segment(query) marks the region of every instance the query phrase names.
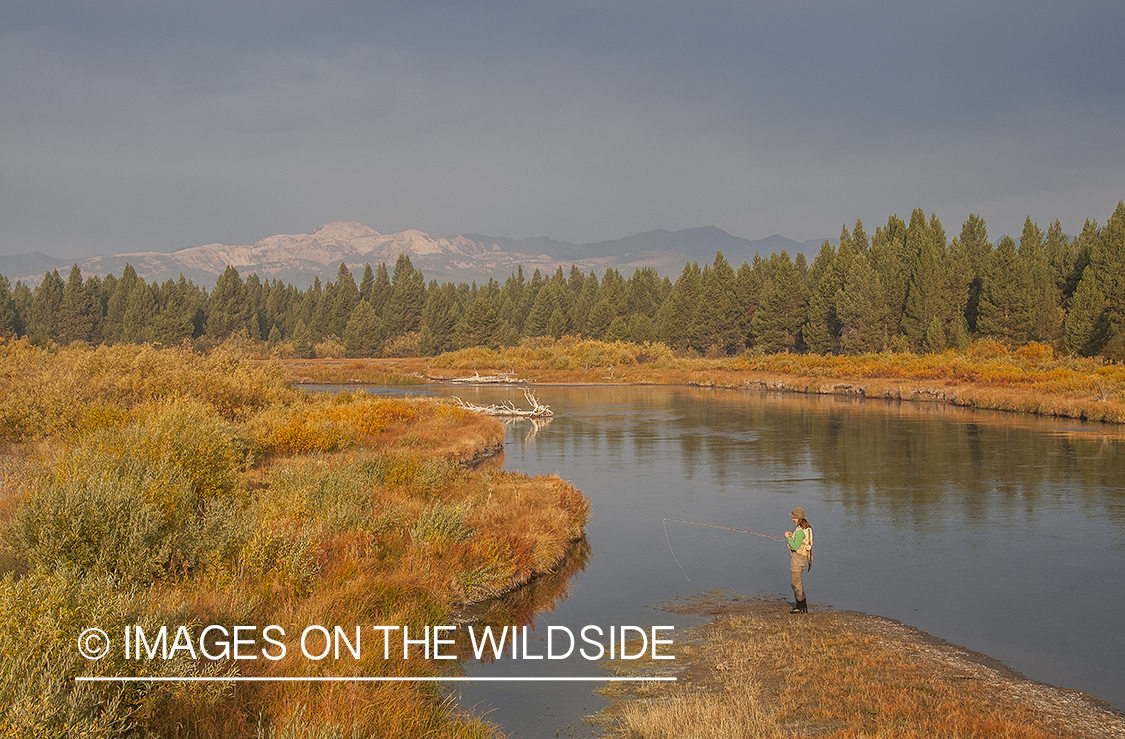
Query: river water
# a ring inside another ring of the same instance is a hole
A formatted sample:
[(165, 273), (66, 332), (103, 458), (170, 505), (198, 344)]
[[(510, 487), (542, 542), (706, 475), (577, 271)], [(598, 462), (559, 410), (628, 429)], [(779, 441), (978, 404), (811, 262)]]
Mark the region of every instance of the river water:
[[(689, 625), (692, 621), (658, 610), (659, 603), (717, 590), (736, 595), (790, 596), (786, 545), (773, 539), (663, 521), (669, 517), (782, 535), (792, 524), (788, 512), (802, 505), (815, 532), (815, 568), (804, 577), (810, 606), (855, 610), (892, 617), (936, 636), (998, 659), (1031, 678), (1084, 691), (1125, 709), (1125, 433), (1116, 427), (925, 404), (714, 389), (598, 386), (536, 388), (537, 396), (557, 413), (546, 426), (523, 421), (510, 424), (500, 467), (532, 474), (560, 474), (593, 501), (586, 550), (562, 597), (534, 619), (540, 654), (548, 625), (565, 626), (577, 634), (585, 625)], [(586, 736), (593, 730), (580, 719), (607, 704), (590, 683), (483, 682), (458, 689), (463, 706), (475, 707), (518, 737)], [(599, 676), (598, 663), (574, 657), (561, 661), (510, 659), (468, 668), (468, 674), (483, 676)], [(426, 388), (481, 403), (524, 400), (516, 388)]]

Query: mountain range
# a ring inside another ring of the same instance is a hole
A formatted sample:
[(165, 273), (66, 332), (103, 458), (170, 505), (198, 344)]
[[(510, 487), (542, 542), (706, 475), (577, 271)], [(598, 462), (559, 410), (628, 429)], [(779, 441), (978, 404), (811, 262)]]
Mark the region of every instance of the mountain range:
[[(406, 254), (427, 279), (442, 282), (484, 282), (491, 276), (502, 282), (521, 265), (529, 278), (535, 269), (552, 274), (560, 266), (567, 272), (573, 264), (585, 272), (617, 268), (627, 278), (636, 268), (653, 267), (663, 276), (676, 277), (688, 261), (712, 262), (718, 250), (736, 268), (759, 252), (764, 257), (786, 249), (792, 257), (802, 251), (811, 262), (824, 240), (797, 242), (776, 234), (760, 240), (741, 239), (713, 226), (676, 231), (654, 230), (615, 240), (578, 244), (541, 237), (518, 239), (472, 234), (433, 237), (417, 229), (384, 235), (356, 221), (326, 223), (309, 234), (278, 234), (249, 245), (206, 244), (166, 253), (154, 251), (91, 257), (76, 261), (84, 276), (118, 274), (129, 263), (143, 280), (161, 282), (183, 276), (209, 288), (230, 264), (244, 277), (256, 272), (263, 281), (276, 279), (303, 288), (316, 278), (335, 281), (341, 261), (358, 274), (366, 262), (375, 267), (382, 261), (392, 271), (399, 254)], [(0, 274), (31, 285), (38, 284), (47, 270), (58, 269), (64, 280), (72, 262), (36, 252), (11, 256), (0, 256)]]

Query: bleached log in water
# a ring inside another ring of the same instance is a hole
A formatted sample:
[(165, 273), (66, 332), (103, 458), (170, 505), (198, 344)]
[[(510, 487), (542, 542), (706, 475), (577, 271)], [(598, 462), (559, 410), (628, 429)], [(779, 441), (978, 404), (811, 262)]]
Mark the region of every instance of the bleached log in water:
[(464, 408), (485, 415), (510, 418), (528, 418), (532, 419), (553, 417), (553, 411), (548, 405), (541, 403), (529, 389), (525, 388), (523, 390), (525, 397), (532, 407), (528, 410), (518, 408), (510, 401), (506, 401), (502, 404), (483, 405), (468, 403), (455, 396), (452, 397)]
[(516, 384), (524, 381), (510, 373), (499, 373), (487, 376), (483, 376), (474, 370), (474, 375), (472, 376), (451, 379), (450, 382), (457, 383), (488, 384), (488, 383), (509, 384)]

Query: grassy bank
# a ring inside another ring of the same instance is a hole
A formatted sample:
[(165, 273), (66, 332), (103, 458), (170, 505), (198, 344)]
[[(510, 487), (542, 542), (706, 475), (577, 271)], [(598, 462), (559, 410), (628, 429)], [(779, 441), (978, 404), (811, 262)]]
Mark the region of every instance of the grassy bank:
[[(1125, 424), (1125, 365), (1057, 354), (1047, 345), (1032, 343), (1016, 349), (995, 341), (978, 341), (965, 350), (923, 355), (892, 352), (854, 356), (803, 354), (744, 355), (731, 358), (682, 357), (661, 344), (608, 343), (565, 337), (560, 340), (526, 340), (521, 346), (495, 350), (475, 348), (443, 354), (428, 361), (425, 374), (440, 379), (508, 371), (531, 383), (565, 383), (662, 384), (764, 389), (817, 394), (835, 394), (924, 402), (944, 402), (967, 407), (1022, 412)], [(351, 379), (362, 382), (370, 370), (357, 367)], [(377, 364), (384, 373), (395, 360)], [(416, 359), (410, 371), (418, 371)]]
[[(500, 446), (505, 432), (499, 423), (429, 399), (379, 399), (364, 393), (308, 394), (293, 389), (280, 367), (248, 363), (234, 349), (219, 349), (204, 357), (187, 350), (132, 346), (41, 350), (22, 341), (0, 345), (0, 528), (0, 737), (338, 737), (493, 736), (494, 728), (448, 703), (435, 683), (132, 683), (110, 686), (74, 682), (76, 675), (293, 677), (298, 676), (434, 676), (443, 666), (414, 652), (409, 659), (384, 659), (382, 650), (364, 649), (361, 656), (309, 661), (293, 647), (283, 659), (215, 660), (176, 649), (170, 659), (128, 660), (116, 649), (100, 662), (83, 659), (76, 650), (78, 634), (91, 625), (121, 635), (125, 626), (184, 628), (194, 642), (208, 626), (277, 625), (293, 636), (309, 625), (344, 626), (399, 625), (420, 634), (426, 626), (452, 623), (456, 612), (566, 566), (588, 516), (588, 501), (564, 480), (468, 468), (465, 464)], [(268, 645), (254, 635), (252, 654)]]
[(638, 694), (619, 688), (609, 692), (618, 701), (597, 716), (610, 736), (632, 739), (692, 738), (818, 736), (846, 739), (854, 737), (964, 737), (1034, 739), (1053, 737), (1113, 737), (1125, 735), (1125, 719), (1083, 694), (1031, 682), (998, 663), (889, 620), (862, 614), (821, 610), (797, 616), (788, 614), (788, 604), (774, 601), (715, 599), (671, 606), (676, 610), (709, 615), (714, 619), (676, 639), (676, 662), (631, 668), (637, 671), (671, 671), (680, 678), (674, 685), (654, 684)]

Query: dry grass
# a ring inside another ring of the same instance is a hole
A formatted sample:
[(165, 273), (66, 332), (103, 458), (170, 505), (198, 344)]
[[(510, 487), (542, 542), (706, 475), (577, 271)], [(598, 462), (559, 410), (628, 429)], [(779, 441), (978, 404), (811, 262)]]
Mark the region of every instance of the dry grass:
[[(673, 687), (651, 687), (643, 694), (629, 696), (600, 715), (616, 737), (822, 736), (827, 737), (1009, 737), (1013, 739), (1045, 739), (1049, 737), (1122, 736), (1125, 732), (1125, 721), (1097, 702), (1076, 693), (1030, 682), (996, 663), (887, 620), (856, 614), (823, 612), (791, 617), (787, 604), (756, 601), (709, 603), (701, 609), (719, 617), (677, 639), (679, 682)], [(699, 603), (686, 610), (700, 610)]]
[[(76, 634), (95, 617), (119, 631), (127, 623), (208, 625), (278, 624), (293, 636), (309, 624), (430, 626), (445, 623), (476, 601), (502, 594), (550, 572), (573, 572), (572, 553), (587, 520), (588, 501), (559, 477), (532, 477), (469, 466), (499, 448), (505, 433), (499, 422), (432, 399), (380, 398), (365, 393), (305, 394), (287, 387), (277, 366), (255, 364), (226, 349), (204, 358), (185, 349), (160, 350), (130, 346), (46, 351), (19, 342), (0, 346), (0, 416), (5, 455), (0, 458), (0, 567), (0, 735), (113, 737), (127, 724), (138, 737), (493, 737), (497, 729), (449, 704), (436, 684), (248, 684), (208, 690), (166, 684), (118, 691), (73, 682), (95, 665), (109, 674), (140, 668), (133, 664), (79, 661), (73, 647)], [(361, 675), (434, 675), (445, 665), (419, 657), (384, 662), (381, 650), (365, 649), (361, 660), (310, 662), (295, 648), (281, 661), (156, 663), (155, 671), (197, 676), (219, 670), (260, 676)], [(554, 576), (544, 588), (565, 592)]]
[(287, 358), (279, 363), (294, 381), (305, 384), (364, 384), (386, 386), (418, 385), (425, 382), (421, 374), (425, 367), (425, 360), (418, 358), (359, 359), (312, 359), (306, 360)]

